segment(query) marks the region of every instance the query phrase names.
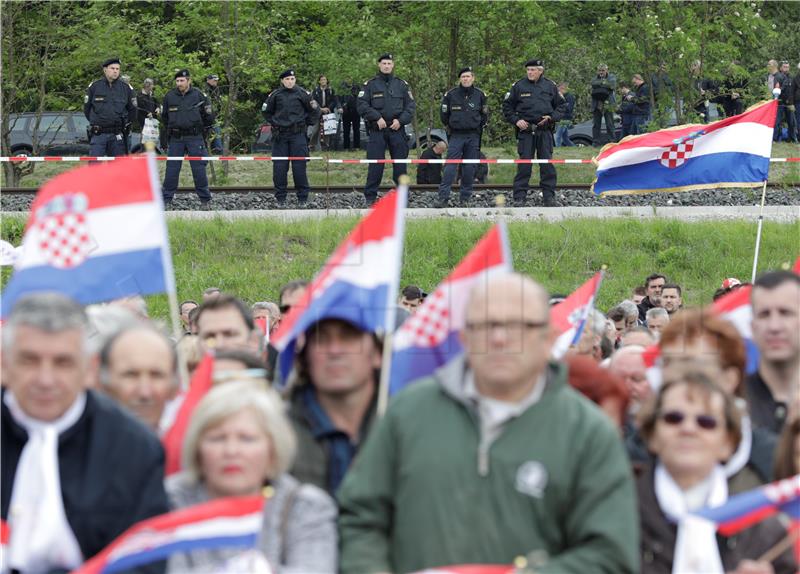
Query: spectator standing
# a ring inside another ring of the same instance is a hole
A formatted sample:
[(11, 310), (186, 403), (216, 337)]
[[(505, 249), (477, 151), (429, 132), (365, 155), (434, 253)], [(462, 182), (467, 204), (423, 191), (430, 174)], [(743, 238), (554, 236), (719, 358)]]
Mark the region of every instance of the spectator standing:
[(621, 117), (621, 137), (625, 137), (629, 135), (634, 135), (634, 121), (635, 105), (633, 101), (634, 95), (627, 83), (620, 81), (620, 87), (621, 101), (618, 110)]
[[(438, 163), (427, 163), (425, 164), (418, 164), (417, 169), (417, 184), (441, 184), (442, 180), (442, 164)], [(446, 141), (440, 140), (433, 145), (426, 148), (421, 154), (420, 159), (437, 160), (441, 160), (444, 153), (448, 147)]]
[[(272, 154), (277, 157), (297, 157), (304, 158), (309, 156), (307, 128), (319, 123), (319, 107), (308, 91), (297, 85), (294, 69), (287, 69), (278, 76), (282, 86), (270, 93), (262, 109), (265, 121), (272, 126)], [(306, 171), (307, 160), (303, 159), (291, 160), (293, 179), (297, 193), (298, 205), (303, 206), (307, 205), (310, 189)], [(273, 165), (273, 179), (278, 206), (286, 205), (289, 160), (276, 160)]]
[(639, 314), (639, 320), (641, 324), (645, 325), (645, 316), (647, 311), (655, 307), (661, 307), (661, 302), (660, 297), (662, 287), (667, 283), (665, 275), (654, 273), (647, 277), (644, 285), (646, 293), (646, 297), (638, 304)]
[(196, 318), (197, 332), (203, 352), (222, 349), (243, 349), (258, 353), (261, 349), (261, 336), (255, 324), (250, 308), (238, 298), (228, 294), (223, 294), (218, 297), (204, 301), (198, 309)]
[(795, 135), (797, 140), (800, 141), (800, 61), (797, 66), (798, 70), (797, 74), (794, 76), (792, 84), (792, 97), (791, 104), (788, 108), (790, 112), (795, 114)]
[(744, 112), (744, 104), (742, 97), (747, 88), (748, 82), (747, 77), (741, 72), (739, 67), (735, 61), (728, 68), (725, 79), (722, 84), (722, 90), (719, 99), (727, 118)]
[[(554, 82), (543, 76), (544, 62), (538, 59), (531, 59), (526, 62), (526, 77), (514, 83), (503, 101), (503, 114), (507, 122), (515, 126), (519, 159), (551, 159), (553, 151), (553, 131), (566, 110), (566, 102), (560, 94)], [(543, 206), (548, 207), (556, 207), (555, 190), (557, 176), (555, 167), (549, 163), (541, 163), (540, 168), (540, 183), (543, 195)], [(531, 163), (519, 163), (513, 185), (513, 198), (515, 206), (525, 206), (532, 167)]]
[(767, 67), (768, 73), (767, 80), (767, 84), (770, 95), (775, 86), (775, 77), (779, 71), (778, 61), (772, 59), (768, 61)]
[[(482, 131), (488, 120), (488, 108), (486, 94), (474, 85), (474, 73), (471, 67), (466, 67), (459, 70), (459, 86), (447, 92), (441, 102), (440, 118), (448, 133), (448, 159), (479, 159), (481, 136)], [(445, 165), (443, 177), (435, 206), (439, 208), (447, 206), (452, 184), (456, 177), (458, 165), (450, 163)], [(475, 163), (461, 165), (462, 171), (459, 199), (459, 205), (466, 206), (471, 199), (475, 172)]]
[(472, 291), (466, 309), (466, 326), (461, 333), (467, 359), (455, 361), (395, 396), (356, 460), (338, 494), (340, 504), (341, 572), (410, 572), (447, 564), (472, 563), (510, 564), (517, 556), (530, 556), (530, 569), (545, 572), (638, 572), (636, 512), (631, 473), (616, 429), (607, 416), (568, 385), (565, 366), (549, 362), (548, 293), (539, 285), (524, 276), (513, 274), (493, 277)]
[[(317, 103), (319, 109), (322, 116), (329, 114), (340, 108), (337, 96), (335, 94), (333, 89), (329, 84), (326, 75), (320, 75), (318, 79), (318, 84), (311, 93), (312, 97)], [(309, 127), (310, 137), (310, 147), (317, 151), (322, 151), (322, 141), (324, 137), (322, 130), (322, 117), (321, 120)]]
[(95, 555), (133, 524), (169, 510), (163, 484), (164, 454), (157, 437), (110, 399), (88, 388), (96, 373), (88, 351), (87, 318), (81, 306), (58, 294), (36, 294), (20, 299), (3, 324), (3, 381), (0, 423), (0, 517), (9, 525), (10, 539), (3, 552), (5, 564), (13, 572), (70, 572)]
[(640, 74), (634, 74), (632, 78), (632, 90), (634, 107), (633, 112), (633, 123), (632, 128), (634, 134), (646, 133), (646, 125), (650, 119), (650, 95), (649, 88)]
[(665, 326), (669, 323), (670, 319), (669, 313), (663, 307), (655, 307), (647, 311), (645, 322), (648, 329), (656, 340), (657, 342)]
[[(416, 106), (411, 90), (407, 82), (393, 75), (394, 62), (392, 54), (384, 53), (378, 59), (379, 74), (366, 82), (358, 94), (358, 112), (367, 125), (369, 140), (367, 147), (367, 159), (384, 159), (387, 147), (392, 159), (407, 159), (409, 149), (404, 126), (412, 122)], [(372, 206), (376, 200), (384, 169), (384, 163), (369, 164), (364, 194), (367, 207)], [(401, 176), (407, 172), (406, 163), (393, 163), (393, 178), (396, 184)]]
[(415, 285), (407, 285), (402, 290), (397, 303), (411, 313), (415, 312), (424, 302), (428, 294), (419, 287)]
[(661, 304), (670, 316), (674, 315), (678, 311), (682, 308), (682, 289), (677, 283), (667, 283), (662, 286), (661, 293)]
[(219, 155), (223, 153), (223, 145), (221, 128), (219, 122), (219, 115), (222, 110), (222, 105), (221, 94), (219, 86), (219, 76), (216, 74), (210, 74), (206, 76), (205, 91), (211, 102), (212, 110), (215, 120), (212, 130), (213, 135), (211, 139), (211, 143), (210, 147), (212, 154)]
[(693, 107), (694, 111), (700, 116), (703, 123), (708, 123), (710, 119), (710, 101), (714, 98), (718, 86), (714, 81), (707, 78), (702, 78), (702, 62), (696, 59), (690, 66), (690, 73), (692, 77), (692, 85), (694, 102)]
[(630, 397), (622, 426), (623, 439), (631, 464), (640, 465), (649, 462), (650, 458), (646, 446), (641, 437), (636, 419), (637, 415), (642, 408), (651, 398), (653, 391), (647, 378), (647, 370), (643, 357), (645, 347), (638, 345), (629, 345), (620, 349), (611, 356), (608, 367), (609, 372), (618, 377), (623, 381)]
[(137, 103), (137, 118), (136, 123), (139, 130), (143, 128), (145, 119), (150, 118), (156, 118), (160, 112), (160, 107), (154, 94), (154, 81), (150, 78), (146, 78), (143, 83), (142, 88), (136, 99)]
[(601, 123), (604, 119), (609, 142), (615, 141), (613, 112), (616, 102), (615, 98), (616, 82), (616, 77), (609, 73), (607, 64), (599, 64), (597, 71), (597, 75), (592, 79), (590, 88), (591, 98), (591, 110), (593, 117), (593, 146), (599, 146), (603, 143), (600, 139), (601, 133)]
[(102, 64), (104, 77), (90, 84), (84, 99), (84, 115), (89, 122), (91, 134), (89, 156), (121, 156), (127, 154), (127, 137), (131, 123), (137, 119), (137, 96), (131, 87), (120, 79), (120, 60), (116, 58), (109, 58)]
[[(213, 126), (214, 118), (211, 103), (207, 96), (191, 85), (191, 75), (188, 69), (182, 69), (175, 74), (176, 87), (166, 94), (162, 107), (162, 118), (166, 126), (169, 139), (168, 155), (172, 157), (181, 157), (185, 155), (199, 157), (208, 156), (203, 134)], [(207, 160), (191, 160), (190, 164), (196, 192), (201, 202), (201, 209), (208, 211), (211, 207), (211, 199), (206, 170)], [(173, 198), (177, 189), (182, 161), (168, 161), (164, 180), (163, 189), (164, 202), (167, 209), (171, 208)]]
[(179, 306), (180, 316), (180, 320), (185, 333), (185, 334), (189, 334), (189, 314), (191, 311), (199, 306), (197, 302), (193, 300), (186, 300), (181, 302)]
[(350, 465), (367, 436), (374, 420), (377, 400), (378, 376), (381, 364), (381, 345), (375, 335), (364, 331), (346, 321), (335, 319), (325, 319), (310, 327), (306, 334), (306, 342), (297, 359), (297, 379), (292, 381), (289, 414), (298, 439), (298, 456), (291, 472), (298, 479), (318, 486), (332, 495), (336, 493)]
[[(342, 104), (343, 115), (342, 116), (344, 149), (360, 149), (360, 116), (358, 110), (358, 97), (359, 87), (351, 81), (349, 89), (349, 95), (346, 95)], [(352, 130), (352, 148), (350, 136)]]
[(558, 84), (558, 91), (565, 100), (567, 105), (564, 115), (558, 124), (555, 135), (555, 145), (558, 147), (570, 147), (576, 145), (569, 139), (568, 131), (573, 127), (574, 111), (576, 100), (574, 95), (569, 90), (569, 86), (567, 82), (562, 82)]

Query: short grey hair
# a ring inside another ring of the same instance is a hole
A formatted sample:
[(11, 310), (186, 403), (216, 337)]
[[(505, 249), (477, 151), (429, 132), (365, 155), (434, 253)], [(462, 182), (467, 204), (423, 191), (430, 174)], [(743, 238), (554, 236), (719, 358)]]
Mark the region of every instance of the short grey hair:
[(606, 325), (606, 318), (603, 313), (596, 309), (591, 309), (586, 318), (587, 322), (585, 328), (591, 329), (595, 335), (601, 336), (605, 333)]
[(251, 308), (252, 311), (261, 310), (268, 310), (269, 312), (269, 303), (265, 301), (262, 301), (258, 302), (254, 302)]
[(249, 409), (255, 413), (261, 428), (269, 438), (274, 456), (274, 464), (267, 478), (273, 479), (289, 470), (294, 460), (297, 446), (296, 436), (287, 416), (282, 400), (274, 389), (250, 380), (238, 380), (221, 384), (211, 389), (200, 402), (192, 415), (187, 431), (182, 450), (182, 466), (191, 479), (198, 483), (202, 481), (202, 474), (199, 448), (202, 435), (209, 429), (221, 423), (229, 417)]
[(82, 306), (67, 296), (53, 292), (43, 292), (24, 296), (17, 301), (4, 324), (2, 330), (2, 340), (4, 352), (8, 352), (13, 346), (17, 327), (22, 325), (29, 326), (48, 333), (59, 333), (64, 331), (76, 329), (81, 331), (83, 338), (83, 346), (85, 352), (89, 350), (87, 338), (88, 330), (88, 320)]
[(666, 309), (659, 307), (649, 309), (646, 313), (646, 322), (653, 318), (666, 318), (667, 321), (669, 321), (669, 314)]
[(636, 316), (638, 320), (639, 313), (637, 305), (633, 301), (626, 299), (619, 303), (617, 306), (622, 309), (626, 317)]

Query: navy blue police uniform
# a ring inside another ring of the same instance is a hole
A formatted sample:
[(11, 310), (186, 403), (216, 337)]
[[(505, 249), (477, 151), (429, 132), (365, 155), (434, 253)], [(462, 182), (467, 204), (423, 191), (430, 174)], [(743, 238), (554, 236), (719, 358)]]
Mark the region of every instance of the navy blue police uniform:
[[(567, 107), (566, 101), (559, 92), (555, 83), (542, 75), (535, 83), (526, 77), (516, 82), (506, 95), (502, 106), (504, 118), (514, 126), (520, 118), (530, 124), (529, 128), (523, 131), (515, 127), (517, 134), (518, 155), (520, 159), (531, 159), (535, 156), (540, 159), (552, 159), (554, 141), (553, 128), (562, 119)], [(525, 205), (532, 168), (531, 163), (520, 163), (513, 184), (513, 196), (515, 205)], [(556, 169), (551, 163), (540, 164), (540, 182), (545, 206), (555, 205)], [(541, 60), (529, 60), (526, 64), (526, 68), (532, 66), (544, 66)], [(543, 120), (546, 115), (551, 119), (541, 126), (537, 124)]]
[[(126, 83), (119, 78), (110, 81), (105, 77), (94, 82), (88, 87), (84, 100), (84, 114), (90, 124), (90, 145), (89, 156), (121, 156), (127, 154), (127, 134), (130, 125), (137, 117), (137, 102), (134, 90)], [(110, 58), (103, 63), (103, 68), (113, 64), (119, 65), (120, 61), (116, 58)]]
[[(384, 159), (388, 147), (391, 159), (407, 159), (409, 150), (407, 138), (404, 127), (412, 122), (416, 105), (408, 83), (392, 74), (380, 73), (365, 83), (358, 95), (358, 113), (363, 118), (369, 134), (367, 149), (367, 159)], [(369, 164), (367, 180), (364, 193), (368, 206), (377, 200), (378, 189), (384, 172), (384, 163)], [(394, 163), (393, 168), (393, 178), (395, 182), (408, 171), (405, 163)], [(401, 125), (397, 131), (389, 127), (396, 118)], [(384, 129), (379, 129), (378, 122), (382, 117), (387, 125)], [(391, 54), (384, 54), (378, 60), (392, 59)]]
[[(272, 126), (272, 155), (276, 157), (309, 157), (307, 127), (319, 122), (320, 112), (309, 91), (296, 84), (290, 90), (282, 85), (271, 93), (261, 108), (265, 121)], [(301, 206), (307, 202), (310, 190), (306, 169), (307, 160), (291, 160), (293, 181), (297, 192), (298, 202)], [(273, 180), (277, 202), (282, 205), (286, 202), (287, 192), (289, 160), (278, 160), (273, 162)], [(286, 70), (280, 74), (280, 79), (295, 75), (294, 70)]]
[[(214, 119), (211, 103), (207, 95), (198, 89), (190, 86), (184, 93), (176, 87), (169, 91), (164, 98), (162, 108), (162, 118), (165, 124), (169, 140), (168, 155), (172, 157), (183, 156), (207, 157), (207, 152), (204, 135), (213, 125)], [(207, 208), (211, 199), (206, 170), (207, 160), (191, 160), (190, 164), (196, 192), (203, 208)], [(177, 189), (182, 161), (167, 161), (166, 173), (163, 186), (164, 203), (169, 206)], [(175, 74), (175, 78), (190, 77), (189, 71), (184, 69)]]
[[(488, 120), (488, 107), (485, 93), (473, 85), (467, 88), (460, 85), (444, 94), (441, 104), (440, 117), (449, 134), (447, 159), (480, 159), (480, 139), (481, 133)], [(444, 175), (439, 190), (437, 205), (442, 207), (446, 205), (450, 195), (452, 184), (456, 177), (458, 169), (456, 164), (445, 164)], [(462, 167), (462, 174), (460, 192), (460, 204), (467, 204), (472, 194), (476, 164), (466, 162)], [(473, 72), (470, 67), (459, 70), (459, 77), (466, 72)]]

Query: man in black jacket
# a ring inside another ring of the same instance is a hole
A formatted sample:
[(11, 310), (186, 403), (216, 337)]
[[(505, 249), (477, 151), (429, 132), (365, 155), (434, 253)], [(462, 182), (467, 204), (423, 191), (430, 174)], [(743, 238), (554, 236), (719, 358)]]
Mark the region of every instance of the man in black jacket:
[[(359, 86), (351, 82), (350, 91), (350, 95), (345, 96), (342, 104), (343, 116), (342, 114), (343, 142), (343, 146), (345, 150), (349, 149), (360, 149), (360, 117), (358, 111), (358, 98)], [(352, 130), (352, 148), (350, 136)]]
[(110, 58), (103, 62), (104, 78), (90, 84), (84, 100), (84, 114), (90, 124), (91, 138), (89, 156), (121, 156), (127, 153), (127, 136), (130, 125), (137, 117), (137, 102), (135, 93), (131, 87), (120, 79), (120, 59)]
[[(479, 159), (481, 133), (488, 120), (488, 108), (486, 94), (474, 85), (474, 74), (471, 67), (464, 67), (459, 72), (459, 86), (447, 92), (441, 101), (440, 117), (449, 135), (447, 159)], [(446, 207), (448, 203), (452, 185), (457, 173), (457, 164), (446, 164), (435, 207), (439, 208)], [(459, 205), (463, 206), (467, 205), (472, 195), (475, 167), (474, 163), (465, 163), (462, 167), (463, 175), (460, 192)]]
[(156, 436), (111, 400), (87, 388), (93, 377), (94, 367), (87, 350), (87, 319), (80, 306), (60, 294), (34, 294), (20, 300), (7, 318), (3, 331), (3, 371), (2, 414), (0, 418), (1, 516), (9, 524), (10, 540), (6, 555), (11, 571), (32, 572), (69, 571), (94, 556), (130, 526), (147, 518), (169, 511), (163, 484), (164, 453)]
[[(393, 56), (387, 53), (378, 57), (379, 74), (365, 82), (358, 96), (358, 113), (365, 121), (369, 134), (367, 153), (367, 159), (384, 159), (387, 146), (392, 159), (407, 159), (409, 148), (404, 126), (412, 122), (416, 106), (409, 84), (393, 75), (394, 64)], [(383, 175), (384, 163), (371, 163), (369, 167), (364, 193), (367, 207), (372, 206), (377, 199), (378, 189)], [(407, 172), (406, 163), (393, 163), (393, 178), (395, 182), (399, 181), (399, 177)]]
[[(324, 116), (328, 114), (333, 113), (339, 108), (339, 101), (328, 81), (326, 75), (320, 75), (318, 79), (318, 86), (312, 91), (311, 96), (317, 103), (320, 110), (320, 115)], [(324, 134), (322, 130), (322, 124), (323, 118), (321, 117), (319, 121), (311, 127), (309, 141), (310, 148), (321, 151), (324, 138)], [(327, 148), (334, 147), (326, 143)]]
[[(167, 129), (169, 139), (168, 156), (173, 157), (185, 155), (199, 157), (207, 156), (204, 134), (212, 128), (214, 117), (210, 100), (205, 94), (191, 85), (191, 76), (189, 70), (183, 69), (175, 74), (176, 87), (168, 92), (163, 100), (162, 117)], [(190, 164), (196, 192), (201, 202), (201, 209), (206, 210), (210, 209), (211, 196), (206, 171), (207, 160), (191, 160)], [(182, 161), (168, 161), (163, 187), (164, 205), (169, 208), (177, 188)]]
[[(533, 59), (526, 62), (526, 77), (513, 84), (510, 91), (506, 93), (503, 103), (503, 114), (507, 122), (515, 126), (517, 137), (518, 152), (520, 159), (531, 159), (535, 156), (540, 159), (551, 159), (553, 151), (553, 130), (566, 111), (566, 101), (559, 92), (555, 83), (543, 76), (544, 65), (542, 60)], [(543, 206), (552, 207), (557, 205), (555, 198), (556, 172), (555, 167), (549, 163), (542, 163), (540, 167), (540, 179), (543, 195)], [(532, 170), (532, 163), (519, 163), (513, 186), (514, 206), (525, 206), (528, 186)]]
[(613, 112), (616, 102), (615, 98), (616, 78), (613, 74), (609, 74), (608, 67), (606, 64), (599, 64), (596, 77), (591, 80), (591, 109), (593, 117), (593, 126), (592, 130), (593, 138), (593, 145), (598, 146), (602, 144), (601, 138), (601, 124), (604, 119), (608, 137), (608, 141), (612, 142), (615, 140), (614, 133), (614, 125)]

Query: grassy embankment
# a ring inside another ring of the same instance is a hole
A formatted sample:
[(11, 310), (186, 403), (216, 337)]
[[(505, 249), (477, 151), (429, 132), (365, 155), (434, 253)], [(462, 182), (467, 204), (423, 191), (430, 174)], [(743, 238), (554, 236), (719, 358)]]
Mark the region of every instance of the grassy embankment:
[[(209, 173), (212, 185), (247, 186), (272, 186), (272, 162), (262, 161), (252, 162), (230, 162), (228, 177), (222, 177), (222, 167), (220, 162), (213, 162), (216, 175), (216, 184), (210, 168)], [(351, 164), (330, 164), (320, 161), (311, 161), (308, 168), (309, 180), (313, 187), (351, 185), (358, 190), (362, 188), (366, 178), (367, 166)], [(590, 184), (594, 176), (594, 166), (590, 164), (556, 165), (559, 184)], [(37, 187), (52, 176), (74, 167), (75, 163), (38, 163), (33, 174), (24, 178), (20, 184), (24, 187)], [(769, 182), (795, 186), (800, 185), (800, 163), (771, 163)], [(489, 182), (508, 184), (512, 182), (516, 169), (516, 165), (490, 165)], [(595, 148), (556, 148), (554, 156), (559, 159), (589, 159), (599, 151)], [(782, 143), (773, 145), (771, 157), (800, 157), (800, 148), (795, 144)], [(501, 147), (483, 148), (488, 158), (516, 158), (516, 149), (512, 144)], [(365, 157), (365, 152), (331, 152), (328, 157), (339, 158), (360, 159)], [(181, 172), (180, 186), (193, 186), (189, 166), (185, 165)], [(391, 165), (384, 172), (384, 184), (389, 185), (391, 181)], [(533, 169), (532, 185), (538, 182), (538, 169)], [(415, 182), (416, 166), (410, 165), (409, 173)], [(163, 178), (166, 162), (159, 162), (159, 169)], [(417, 157), (417, 150), (411, 150), (410, 157)], [(314, 153), (313, 156), (325, 156), (328, 154)]]
[[(660, 271), (683, 286), (687, 305), (705, 304), (725, 277), (750, 278), (756, 230), (756, 221), (687, 223), (670, 220), (641, 221), (633, 219), (577, 220), (555, 223), (510, 223), (509, 228), (515, 268), (536, 278), (554, 293), (569, 293), (606, 263), (609, 267), (599, 298), (598, 306), (604, 310), (630, 294), (630, 289), (651, 272)], [(356, 223), (356, 218), (331, 218), (323, 220), (285, 223), (268, 220), (227, 222), (218, 217), (210, 222), (175, 220), (169, 222), (179, 298), (199, 299), (204, 288), (214, 285), (250, 301), (276, 300), (279, 287), (289, 280), (313, 276), (339, 242)], [(407, 225), (402, 284), (413, 283), (431, 290), (441, 281), (488, 228), (490, 223), (455, 220), (411, 220)], [(800, 229), (799, 225), (765, 222), (759, 269), (766, 270), (794, 260), (800, 252)], [(19, 244), (24, 222), (18, 218), (4, 218), (1, 238)], [(166, 296), (149, 297), (152, 316), (165, 317), (167, 313)], [(3, 267), (2, 284), (6, 284), (11, 270)]]

